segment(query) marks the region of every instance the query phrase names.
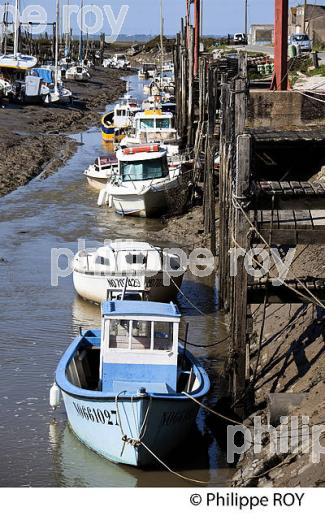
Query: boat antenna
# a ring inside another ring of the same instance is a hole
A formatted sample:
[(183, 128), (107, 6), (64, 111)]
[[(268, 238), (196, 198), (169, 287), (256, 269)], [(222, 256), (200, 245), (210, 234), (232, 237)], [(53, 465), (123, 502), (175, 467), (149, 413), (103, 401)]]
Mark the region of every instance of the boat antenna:
[(19, 8), (20, 10), (19, 0), (15, 0), (15, 11), (14, 30), (14, 57), (17, 57), (18, 51), (19, 36), (20, 20), (20, 15)]
[(163, 77), (164, 57), (164, 15), (163, 4), (163, 0), (160, 0), (160, 35), (161, 55), (161, 85), (162, 87)]

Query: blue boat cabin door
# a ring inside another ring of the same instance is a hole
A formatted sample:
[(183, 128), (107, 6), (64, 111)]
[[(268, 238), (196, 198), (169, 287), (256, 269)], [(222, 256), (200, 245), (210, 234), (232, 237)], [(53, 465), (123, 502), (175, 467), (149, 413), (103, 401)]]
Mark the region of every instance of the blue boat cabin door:
[(178, 354), (179, 318), (155, 317), (148, 316), (144, 319), (137, 319), (133, 317), (118, 317), (111, 318), (105, 318), (103, 322), (101, 354), (101, 371), (102, 391), (127, 392), (135, 392), (141, 388), (145, 388), (147, 392), (166, 393), (176, 392)]

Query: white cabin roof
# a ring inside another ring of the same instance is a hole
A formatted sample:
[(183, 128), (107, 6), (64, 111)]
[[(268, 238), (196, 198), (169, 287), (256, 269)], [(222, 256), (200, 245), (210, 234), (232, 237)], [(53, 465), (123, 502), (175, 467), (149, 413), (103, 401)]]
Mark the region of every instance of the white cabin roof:
[(140, 252), (153, 251), (160, 251), (161, 249), (157, 247), (157, 248), (148, 243), (144, 242), (120, 241), (122, 242), (113, 242), (109, 245), (102, 247), (97, 250), (97, 253), (102, 256), (106, 256), (110, 251), (117, 251), (115, 252), (122, 251)]
[(144, 112), (139, 112), (135, 115), (135, 119), (173, 119), (173, 114), (169, 112), (159, 113), (156, 111), (153, 111), (149, 110)]

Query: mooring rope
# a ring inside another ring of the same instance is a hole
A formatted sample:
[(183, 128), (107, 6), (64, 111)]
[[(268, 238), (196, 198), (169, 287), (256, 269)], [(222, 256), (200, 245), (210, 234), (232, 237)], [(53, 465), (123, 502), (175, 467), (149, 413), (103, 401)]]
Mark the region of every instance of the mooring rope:
[(221, 340), (218, 341), (210, 344), (204, 344), (206, 345), (200, 344), (196, 344), (184, 339), (180, 338), (178, 339), (183, 343), (194, 347), (201, 348), (208, 348), (216, 346), (223, 343), (228, 339), (231, 337), (229, 335), (227, 336)]
[(166, 273), (175, 287), (177, 288), (180, 293), (189, 304), (201, 315), (206, 317), (210, 319), (213, 319), (214, 323), (218, 322), (227, 327), (229, 326), (223, 321), (219, 319), (209, 315), (200, 310), (184, 293), (169, 274), (166, 270)]
[[(127, 444), (135, 448), (142, 446), (166, 469), (171, 473), (177, 477), (192, 483), (203, 485), (207, 485), (210, 483), (207, 481), (203, 481), (191, 478), (181, 474), (173, 470), (154, 453), (142, 440), (146, 432), (151, 404), (152, 399), (150, 395), (150, 403), (148, 407), (145, 415), (144, 420), (140, 429), (140, 434), (138, 439), (127, 436), (124, 431), (122, 426), (121, 417), (118, 400), (121, 395), (126, 393), (126, 391), (123, 391), (115, 396), (115, 401), (118, 421), (122, 437), (123, 445), (121, 455), (121, 457), (123, 453), (126, 445)], [(133, 400), (131, 400), (133, 413), (135, 420), (135, 415), (133, 405)]]
[(204, 404), (186, 392), (184, 391), (181, 393), (183, 394), (201, 407), (206, 410), (212, 414), (217, 416), (227, 421), (237, 425), (243, 425), (244, 423), (237, 421), (218, 412), (217, 412)]

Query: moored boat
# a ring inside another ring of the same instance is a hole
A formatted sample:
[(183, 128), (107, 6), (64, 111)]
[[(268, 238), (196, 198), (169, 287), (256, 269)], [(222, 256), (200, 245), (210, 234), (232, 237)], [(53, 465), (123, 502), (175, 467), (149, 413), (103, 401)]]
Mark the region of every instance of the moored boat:
[(149, 109), (135, 114), (133, 127), (134, 127), (133, 132), (123, 138), (121, 142), (122, 146), (131, 147), (138, 144), (143, 145), (150, 143), (159, 143), (166, 147), (169, 156), (179, 153), (180, 143), (180, 139), (176, 129), (174, 127), (174, 115), (170, 112), (164, 112), (160, 109)]
[(119, 100), (116, 104), (113, 111), (110, 111), (103, 115), (102, 120), (102, 137), (105, 142), (118, 142), (125, 137), (127, 130), (132, 127), (135, 114), (141, 110), (137, 103), (136, 99), (127, 93), (124, 97)]
[(157, 65), (153, 63), (144, 63), (141, 68), (138, 72), (138, 76), (140, 80), (147, 80), (148, 78), (152, 78), (156, 75), (157, 69)]
[(100, 194), (100, 201), (106, 200), (109, 204), (114, 206), (116, 212), (123, 216), (157, 217), (174, 210), (178, 205), (178, 210), (182, 210), (187, 201), (188, 189), (188, 183), (186, 177), (182, 175), (183, 171), (183, 164), (178, 162), (173, 166), (168, 166), (167, 151), (158, 144), (144, 146), (135, 146), (118, 150), (117, 155), (119, 163), (119, 172)]
[(91, 187), (97, 190), (102, 190), (106, 185), (108, 181), (113, 175), (118, 173), (118, 162), (115, 154), (111, 154), (106, 156), (101, 156), (96, 159), (95, 163), (89, 166), (83, 173), (86, 177), (88, 182)]
[(18, 53), (16, 54), (10, 54), (0, 55), (0, 69), (14, 69), (24, 71), (30, 70), (37, 65), (37, 58), (29, 55), (25, 55)]
[(148, 96), (159, 96), (160, 94), (160, 89), (159, 84), (157, 81), (153, 81), (148, 84), (144, 85), (143, 90), (144, 94)]
[(87, 81), (91, 78), (88, 68), (85, 67), (81, 65), (75, 65), (77, 66), (72, 66), (67, 69), (65, 74), (65, 78), (68, 80), (83, 81)]
[(180, 313), (175, 305), (149, 302), (114, 301), (102, 304), (102, 329), (82, 332), (73, 342), (60, 360), (56, 373), (56, 385), (52, 387), (50, 401), (52, 406), (58, 406), (58, 387), (62, 392), (66, 411), (70, 425), (75, 434), (85, 445), (105, 458), (114, 462), (143, 467), (156, 463), (156, 457), (165, 460), (187, 437), (196, 419), (200, 402), (208, 393), (210, 386), (208, 375), (191, 353), (180, 345), (179, 338)]
[(84, 299), (97, 303), (101, 303), (108, 299), (118, 298), (123, 292), (130, 296), (138, 296), (153, 301), (168, 302), (175, 299), (186, 269), (182, 267), (178, 256), (146, 243), (129, 240), (111, 242), (95, 250), (82, 250), (77, 253), (73, 262), (73, 281), (76, 292)]

